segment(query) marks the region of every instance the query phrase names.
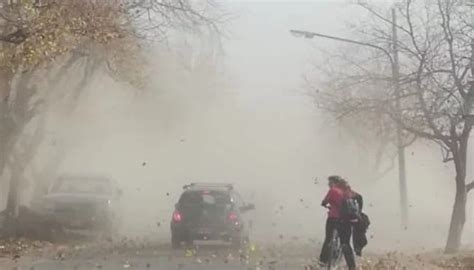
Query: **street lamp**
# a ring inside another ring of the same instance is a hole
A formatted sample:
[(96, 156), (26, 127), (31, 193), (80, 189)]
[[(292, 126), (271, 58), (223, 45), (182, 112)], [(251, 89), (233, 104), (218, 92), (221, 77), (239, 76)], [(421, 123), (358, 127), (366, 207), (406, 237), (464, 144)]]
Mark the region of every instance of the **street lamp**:
[(342, 42), (355, 44), (361, 46), (369, 47), (383, 52), (385, 56), (387, 56), (391, 64), (393, 64), (393, 60), (391, 55), (389, 51), (388, 51), (382, 47), (372, 44), (364, 42), (334, 36), (330, 35), (322, 34), (314, 32), (305, 31), (299, 30), (290, 30), (290, 33), (295, 37), (303, 37), (309, 39), (316, 37), (324, 38), (338, 41)]
[[(290, 30), (291, 34), (296, 37), (302, 37), (310, 39), (317, 37), (329, 39), (341, 42), (349, 43), (374, 49), (381, 51), (387, 58), (391, 64), (393, 88), (395, 93), (396, 101), (396, 109), (397, 117), (400, 118), (401, 111), (400, 96), (399, 66), (398, 57), (398, 44), (395, 9), (392, 9), (392, 34), (393, 54), (382, 47), (373, 44), (355, 40), (329, 35), (313, 32), (298, 30)], [(408, 201), (407, 194), (406, 171), (405, 148), (403, 141), (402, 129), (397, 122), (396, 129), (398, 162), (400, 197), (400, 205), (402, 226), (404, 227), (408, 225)]]

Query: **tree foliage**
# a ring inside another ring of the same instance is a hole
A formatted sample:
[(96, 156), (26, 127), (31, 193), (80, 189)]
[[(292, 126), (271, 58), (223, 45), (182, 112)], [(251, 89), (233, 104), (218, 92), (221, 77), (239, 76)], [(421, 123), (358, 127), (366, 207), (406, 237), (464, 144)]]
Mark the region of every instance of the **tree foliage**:
[(108, 1), (76, 1), (72, 0), (60, 1), (30, 1), (20, 1), (4, 5), (0, 14), (4, 22), (4, 30), (0, 40), (4, 42), (1, 57), (2, 65), (15, 70), (20, 67), (24, 70), (31, 69), (45, 62), (53, 59), (76, 48), (87, 41), (105, 44), (116, 38), (124, 37), (128, 26), (125, 15), (119, 16), (120, 8), (113, 5)]
[[(217, 5), (207, 1), (198, 2), (183, 0), (168, 1), (148, 0), (101, 0), (4, 0), (0, 4), (0, 40), (2, 47), (0, 54), (0, 67), (7, 67), (13, 69), (20, 67), (25, 70), (32, 69), (47, 61), (53, 60), (59, 56), (76, 49), (87, 48), (92, 44), (96, 45), (117, 45), (117, 39), (121, 45), (152, 37), (163, 39), (167, 37), (168, 31), (175, 29), (187, 31), (197, 31), (207, 29), (219, 32), (219, 22), (224, 20), (224, 13), (220, 12)], [(125, 47), (130, 53), (132, 46)]]

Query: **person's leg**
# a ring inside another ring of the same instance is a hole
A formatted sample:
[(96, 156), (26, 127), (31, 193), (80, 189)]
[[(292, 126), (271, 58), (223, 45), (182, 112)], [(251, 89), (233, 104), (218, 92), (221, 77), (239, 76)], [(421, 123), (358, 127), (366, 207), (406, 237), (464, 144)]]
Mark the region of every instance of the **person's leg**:
[(349, 270), (355, 270), (356, 268), (355, 260), (354, 255), (350, 242), (352, 231), (352, 225), (347, 222), (343, 222), (339, 224), (338, 229), (339, 234), (343, 253)]
[(328, 263), (329, 259), (329, 252), (330, 252), (329, 248), (329, 244), (332, 238), (332, 233), (333, 231), (336, 227), (334, 220), (329, 219), (328, 218), (326, 222), (325, 233), (325, 238), (322, 247), (320, 257), (320, 262), (325, 264)]
[(357, 256), (361, 256), (361, 252), (363, 244), (363, 238), (362, 240), (363, 234), (363, 233), (360, 228), (360, 226), (361, 225), (357, 224), (353, 226), (352, 236), (352, 240), (354, 251)]

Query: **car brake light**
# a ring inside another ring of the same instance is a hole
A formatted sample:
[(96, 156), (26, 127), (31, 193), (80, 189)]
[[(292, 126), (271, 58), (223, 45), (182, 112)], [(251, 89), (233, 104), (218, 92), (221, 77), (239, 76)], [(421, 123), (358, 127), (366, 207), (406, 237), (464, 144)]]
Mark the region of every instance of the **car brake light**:
[(238, 221), (238, 219), (239, 219), (237, 214), (232, 212), (231, 212), (228, 217), (229, 220), (232, 221)]
[(179, 211), (175, 211), (173, 214), (172, 218), (173, 222), (177, 223), (182, 221), (182, 215)]

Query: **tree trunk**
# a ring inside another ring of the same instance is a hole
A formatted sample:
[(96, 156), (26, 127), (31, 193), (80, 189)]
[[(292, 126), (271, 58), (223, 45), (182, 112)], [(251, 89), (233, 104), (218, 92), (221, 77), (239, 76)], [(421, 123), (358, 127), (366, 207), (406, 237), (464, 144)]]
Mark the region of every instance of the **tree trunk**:
[(465, 131), (463, 136), (460, 141), (452, 144), (451, 148), (453, 156), (456, 173), (455, 184), (456, 182), (456, 189), (455, 200), (452, 213), (447, 243), (445, 249), (445, 253), (454, 253), (458, 251), (461, 245), (461, 238), (466, 219), (466, 213), (467, 191), (465, 182), (466, 178), (467, 152), (469, 135), (471, 128), (469, 127)]
[(461, 238), (464, 226), (466, 219), (466, 203), (467, 195), (464, 180), (460, 183), (460, 179), (457, 177), (456, 181), (457, 183), (455, 199), (451, 219), (448, 237), (447, 242), (445, 249), (445, 253), (454, 253), (458, 251), (460, 247), (461, 243)]
[(12, 236), (16, 234), (18, 212), (19, 208), (19, 189), (20, 183), (18, 175), (14, 170), (12, 170), (10, 180), (7, 198), (6, 213), (6, 217), (4, 229), (4, 233), (8, 235), (8, 236)]
[[(13, 152), (23, 130), (30, 121), (34, 115), (33, 109), (30, 103), (36, 92), (34, 88), (28, 88), (32, 75), (30, 73), (19, 76), (17, 85), (10, 83), (10, 94), (15, 93), (15, 99), (8, 101), (10, 104), (5, 102), (1, 105), (9, 106), (9, 108), (1, 111), (3, 117), (0, 122), (2, 139), (0, 147), (2, 151), (0, 161), (0, 175), (4, 175), (4, 171)], [(21, 164), (13, 162), (12, 164), (9, 164), (9, 175), (10, 179), (7, 197), (6, 216), (4, 227), (4, 233), (13, 236), (16, 232), (19, 207), (19, 198), (20, 180), (22, 175)]]

